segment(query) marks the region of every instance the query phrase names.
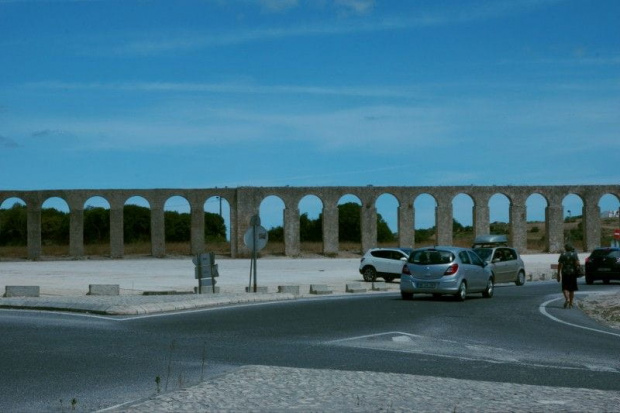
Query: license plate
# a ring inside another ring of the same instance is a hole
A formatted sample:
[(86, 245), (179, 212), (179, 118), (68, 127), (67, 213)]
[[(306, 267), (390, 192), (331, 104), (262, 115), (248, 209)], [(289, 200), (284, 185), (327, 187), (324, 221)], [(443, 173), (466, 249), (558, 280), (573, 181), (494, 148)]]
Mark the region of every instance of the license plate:
[(599, 268), (598, 271), (603, 272), (607, 272), (612, 270), (609, 268)]
[(419, 288), (434, 288), (436, 287), (436, 283), (428, 282), (422, 282), (418, 284)]

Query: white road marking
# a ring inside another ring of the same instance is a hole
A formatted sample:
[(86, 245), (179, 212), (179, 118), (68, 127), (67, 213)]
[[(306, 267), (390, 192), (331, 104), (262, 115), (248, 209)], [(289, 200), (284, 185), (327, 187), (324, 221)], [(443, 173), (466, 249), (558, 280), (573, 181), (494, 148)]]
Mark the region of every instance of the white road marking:
[[(549, 303), (560, 300), (562, 300), (565, 298), (561, 295), (560, 297), (549, 300), (543, 303), (539, 306), (539, 310), (542, 315), (556, 322), (574, 327), (583, 329), (599, 333), (611, 335), (616, 337), (620, 337), (620, 334), (612, 332), (594, 328), (583, 326), (565, 321), (558, 318), (552, 315), (547, 311), (547, 307)], [(585, 294), (592, 294), (590, 293), (582, 293)]]

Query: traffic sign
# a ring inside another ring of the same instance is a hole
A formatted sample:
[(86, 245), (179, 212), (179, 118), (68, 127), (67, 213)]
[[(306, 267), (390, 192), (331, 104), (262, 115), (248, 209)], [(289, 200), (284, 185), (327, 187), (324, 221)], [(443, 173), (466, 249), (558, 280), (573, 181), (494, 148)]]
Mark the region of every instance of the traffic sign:
[(614, 232), (614, 237), (616, 240), (620, 240), (620, 229), (615, 229)]
[(250, 251), (255, 252), (262, 250), (266, 246), (268, 239), (268, 232), (264, 227), (260, 226), (253, 226), (248, 229), (244, 235), (244, 243)]

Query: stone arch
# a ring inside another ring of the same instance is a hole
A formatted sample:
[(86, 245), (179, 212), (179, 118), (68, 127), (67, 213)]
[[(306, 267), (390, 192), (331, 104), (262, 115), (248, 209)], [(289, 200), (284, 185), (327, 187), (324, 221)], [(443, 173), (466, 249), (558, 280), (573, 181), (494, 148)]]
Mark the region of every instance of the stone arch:
[[(372, 248), (374, 245), (365, 246), (362, 238), (363, 234), (363, 202), (359, 196), (348, 193), (341, 196), (338, 201), (338, 237), (339, 251), (358, 253), (363, 253), (365, 248)], [(352, 204), (357, 204), (359, 209), (359, 215), (355, 211), (356, 207)]]
[(573, 245), (576, 250), (585, 250), (584, 229), (584, 201), (582, 197), (575, 193), (568, 193), (562, 198), (563, 220), (563, 239), (564, 243), (569, 243)]
[(259, 214), (262, 226), (269, 231), (269, 237), (267, 246), (264, 252), (280, 255), (284, 255), (286, 248), (285, 226), (284, 213), (286, 205), (283, 199), (277, 195), (268, 195), (261, 200), (259, 207)]
[(323, 201), (317, 195), (311, 194), (307, 194), (301, 198), (298, 204), (300, 227), (299, 235), (300, 241), (300, 252), (313, 253), (322, 253), (324, 250), (323, 227), (322, 223), (323, 217)]
[(547, 199), (542, 193), (534, 192), (527, 197), (526, 202), (526, 221), (527, 229), (526, 252), (544, 252), (548, 251), (547, 241), (548, 235), (548, 226), (546, 212), (549, 203)]
[(437, 200), (431, 193), (422, 193), (414, 198), (413, 206), (414, 214), (414, 243), (415, 247), (420, 247), (434, 245), (437, 243)]
[(473, 198), (468, 193), (458, 193), (452, 200), (452, 205), (454, 225), (453, 232), (453, 244), (458, 246), (471, 247), (475, 237), (474, 229), (475, 205)]
[(153, 255), (152, 228), (152, 216), (151, 203), (144, 196), (136, 195), (126, 199), (123, 208), (123, 245), (124, 253), (128, 255)]
[(88, 256), (111, 256), (110, 235), (110, 203), (102, 196), (97, 195), (89, 198), (83, 203), (83, 243), (84, 253)]
[(492, 195), (489, 200), (490, 232), (494, 234), (505, 234), (510, 236), (510, 210), (511, 202), (509, 197), (503, 193), (499, 192)]
[(164, 203), (164, 232), (165, 236), (164, 240), (165, 250), (166, 254), (183, 255), (189, 255), (192, 253), (191, 248), (191, 208), (189, 200), (183, 196), (179, 195), (174, 195), (167, 198)]
[[(399, 246), (399, 238), (398, 234), (399, 228), (399, 211), (400, 203), (398, 199), (393, 193), (385, 192), (378, 197), (375, 202), (375, 206), (377, 213), (377, 235), (375, 240), (377, 245), (391, 247), (395, 247)], [(388, 229), (390, 233), (387, 233)]]
[[(213, 251), (218, 254), (227, 255), (231, 255), (231, 210), (230, 201), (223, 196), (219, 195), (215, 195), (208, 198), (203, 205), (203, 210), (205, 214), (211, 214), (215, 217), (220, 218), (213, 220), (213, 224), (209, 224), (210, 221), (205, 217), (204, 228), (204, 238), (207, 251)], [(217, 228), (212, 228), (212, 225), (224, 225), (224, 235), (220, 234)]]
[(15, 256), (21, 258), (26, 258), (28, 254), (27, 246), (28, 242), (28, 218), (26, 202), (22, 199), (17, 197), (10, 197), (3, 200), (0, 198), (0, 256)]
[(613, 234), (615, 229), (620, 229), (620, 199), (616, 194), (607, 193), (600, 197), (598, 204), (601, 219), (600, 230), (600, 242), (599, 246), (619, 245), (618, 240), (615, 240)]
[(71, 223), (70, 210), (69, 203), (63, 198), (59, 196), (51, 196), (42, 202), (41, 215), (41, 236), (42, 254), (49, 256), (70, 256)]

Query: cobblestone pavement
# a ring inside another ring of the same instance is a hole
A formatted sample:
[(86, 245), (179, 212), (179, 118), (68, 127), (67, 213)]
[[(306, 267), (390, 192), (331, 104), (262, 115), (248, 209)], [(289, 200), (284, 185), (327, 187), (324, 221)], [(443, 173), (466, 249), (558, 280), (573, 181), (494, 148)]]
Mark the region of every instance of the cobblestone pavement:
[(236, 371), (183, 390), (156, 396), (151, 399), (113, 408), (106, 411), (136, 413), (165, 412), (271, 412), (292, 411), (315, 412), (551, 412), (620, 412), (620, 392), (485, 382), (400, 374), (330, 370), (319, 370), (262, 366), (245, 366)]

